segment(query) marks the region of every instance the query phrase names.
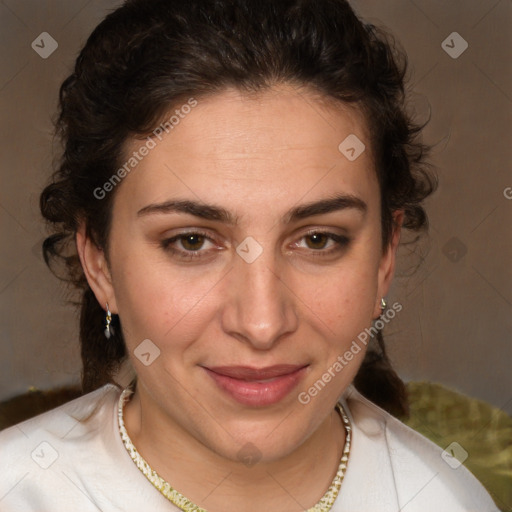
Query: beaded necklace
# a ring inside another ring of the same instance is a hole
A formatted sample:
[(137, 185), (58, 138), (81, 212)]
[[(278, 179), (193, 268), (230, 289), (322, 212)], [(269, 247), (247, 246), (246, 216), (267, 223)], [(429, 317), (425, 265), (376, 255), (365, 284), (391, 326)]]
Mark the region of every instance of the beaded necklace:
[[(118, 414), (119, 432), (124, 445), (130, 456), (138, 468), (160, 493), (181, 510), (185, 512), (207, 512), (206, 510), (196, 505), (175, 489), (167, 482), (155, 471), (150, 466), (144, 458), (139, 453), (133, 444), (126, 430), (124, 423), (123, 412), (124, 406), (133, 391), (128, 387), (122, 393), (119, 399), (118, 406)], [(336, 407), (341, 416), (345, 430), (346, 435), (344, 447), (338, 470), (329, 488), (317, 504), (305, 512), (326, 512), (330, 511), (338, 495), (346, 469), (350, 452), (352, 427), (349, 419), (341, 404), (338, 402)]]

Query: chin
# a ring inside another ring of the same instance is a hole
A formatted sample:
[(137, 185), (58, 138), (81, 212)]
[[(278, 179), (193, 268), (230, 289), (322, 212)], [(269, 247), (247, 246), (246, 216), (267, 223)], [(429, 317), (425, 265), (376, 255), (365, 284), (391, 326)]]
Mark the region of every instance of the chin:
[(206, 439), (202, 442), (209, 449), (225, 459), (251, 467), (257, 464), (273, 463), (288, 456), (296, 450), (309, 436), (304, 426), (290, 425), (290, 418), (286, 421), (287, 413), (283, 412), (279, 418), (261, 424), (256, 429), (254, 423), (247, 423), (243, 426), (238, 422), (237, 427), (221, 422), (222, 427), (218, 426), (220, 437), (211, 440), (211, 430), (209, 434), (210, 439)]

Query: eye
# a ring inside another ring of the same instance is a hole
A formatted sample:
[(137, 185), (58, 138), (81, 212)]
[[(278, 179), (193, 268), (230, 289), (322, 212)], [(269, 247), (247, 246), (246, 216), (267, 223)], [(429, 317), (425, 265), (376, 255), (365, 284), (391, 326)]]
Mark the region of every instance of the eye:
[[(160, 245), (163, 249), (185, 259), (189, 259), (202, 257), (206, 250), (201, 250), (207, 242), (214, 246), (214, 240), (209, 237), (207, 233), (196, 231), (191, 232), (182, 233), (171, 238), (163, 240)], [(182, 249), (175, 247), (179, 244)]]
[[(164, 240), (159, 244), (163, 249), (180, 259), (189, 260), (197, 259), (206, 257), (212, 248), (218, 247), (215, 242), (207, 233), (200, 231), (192, 231), (182, 233), (170, 238)], [(330, 232), (317, 230), (312, 230), (301, 237), (299, 241), (293, 246), (306, 250), (314, 257), (328, 257), (342, 252), (349, 244), (351, 240), (346, 236)], [(304, 241), (304, 246), (300, 243)], [(210, 249), (206, 245), (210, 244)]]
[[(311, 250), (315, 256), (327, 256), (341, 251), (349, 245), (351, 239), (346, 236), (324, 231), (317, 231), (311, 231), (305, 234), (301, 239), (305, 241), (305, 248)], [(297, 243), (298, 248), (302, 246)]]

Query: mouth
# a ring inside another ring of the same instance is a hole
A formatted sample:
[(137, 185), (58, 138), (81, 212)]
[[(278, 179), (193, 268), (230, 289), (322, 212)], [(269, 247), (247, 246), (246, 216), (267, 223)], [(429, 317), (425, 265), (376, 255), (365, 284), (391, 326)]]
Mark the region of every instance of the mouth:
[(222, 392), (239, 403), (251, 406), (266, 406), (274, 404), (285, 398), (298, 384), (303, 378), (307, 370), (308, 365), (295, 365), (283, 364), (259, 369), (243, 366), (230, 366), (202, 367)]

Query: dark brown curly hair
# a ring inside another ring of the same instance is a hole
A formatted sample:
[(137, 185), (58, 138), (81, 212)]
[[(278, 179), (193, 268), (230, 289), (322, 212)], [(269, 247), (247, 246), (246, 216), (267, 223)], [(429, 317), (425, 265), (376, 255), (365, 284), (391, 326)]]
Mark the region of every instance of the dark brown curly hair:
[[(406, 212), (403, 227), (419, 232), (427, 228), (429, 222), (421, 202), (436, 189), (437, 181), (425, 160), (428, 148), (418, 139), (422, 127), (407, 113), (405, 91), (407, 59), (391, 37), (373, 25), (361, 22), (346, 0), (127, 0), (122, 6), (109, 14), (95, 29), (80, 52), (73, 72), (61, 85), (56, 134), (63, 141), (63, 153), (51, 181), (42, 192), (40, 199), (41, 212), (53, 231), (42, 245), (47, 265), (56, 273), (55, 263), (64, 262), (64, 277), (79, 289), (80, 297), (80, 337), (83, 366), (83, 391), (90, 391), (112, 380), (115, 371), (127, 355), (119, 316), (113, 315), (114, 335), (107, 343), (104, 336), (104, 312), (87, 283), (76, 252), (75, 235), (80, 222), (85, 221), (87, 234), (107, 255), (114, 190), (99, 200), (92, 191), (106, 183), (123, 163), (123, 150), (130, 139), (147, 137), (162, 121), (167, 113), (186, 98), (200, 98), (234, 86), (242, 91), (255, 92), (282, 83), (310, 88), (326, 99), (354, 104), (364, 115), (371, 134), (371, 141), (381, 193), (383, 251), (389, 243), (393, 227), (392, 213), (400, 208)], [(373, 349), (369, 350), (355, 380), (356, 387), (371, 400), (398, 416), (407, 412), (405, 386), (391, 367), (380, 331)]]

